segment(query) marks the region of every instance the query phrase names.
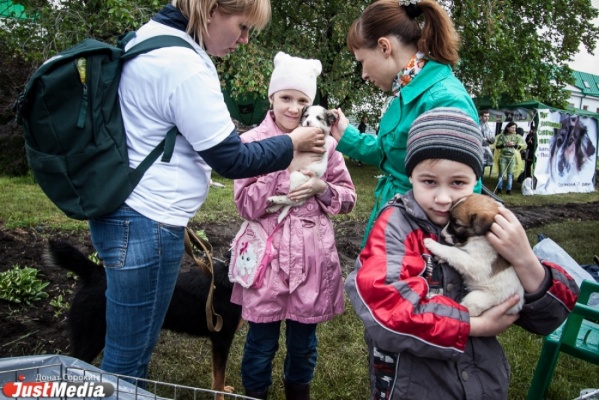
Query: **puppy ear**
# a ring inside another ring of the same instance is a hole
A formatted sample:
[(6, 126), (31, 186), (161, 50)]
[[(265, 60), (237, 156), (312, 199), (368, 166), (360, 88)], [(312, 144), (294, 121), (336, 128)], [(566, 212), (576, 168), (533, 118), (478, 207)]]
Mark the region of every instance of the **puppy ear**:
[(489, 216), (489, 215), (484, 213), (482, 214), (477, 213), (473, 213), (470, 218), (471, 218), (471, 225), (476, 235), (482, 235), (486, 234), (489, 230), (495, 219)]
[(581, 135), (582, 135), (581, 142), (581, 146), (578, 148), (583, 150), (585, 155), (588, 157), (594, 156), (595, 152), (595, 147), (589, 137), (587, 128), (585, 126), (582, 130)]
[(300, 120), (303, 120), (309, 107), (311, 106), (307, 105), (305, 106), (304, 106), (301, 113)]
[(326, 113), (326, 119), (329, 126), (332, 126), (337, 119), (338, 119), (338, 115), (335, 113), (329, 110), (327, 110)]

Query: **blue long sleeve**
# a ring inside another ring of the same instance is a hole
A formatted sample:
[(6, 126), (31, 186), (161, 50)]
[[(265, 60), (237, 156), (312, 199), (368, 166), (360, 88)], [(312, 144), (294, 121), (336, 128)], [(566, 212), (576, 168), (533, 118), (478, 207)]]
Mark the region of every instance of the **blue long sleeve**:
[(235, 129), (227, 138), (217, 145), (209, 149), (198, 152), (210, 167), (221, 176), (230, 179), (246, 178), (265, 174), (287, 168), (293, 157), (293, 144), (291, 138), (287, 135), (281, 135), (258, 141), (247, 143), (241, 141)]

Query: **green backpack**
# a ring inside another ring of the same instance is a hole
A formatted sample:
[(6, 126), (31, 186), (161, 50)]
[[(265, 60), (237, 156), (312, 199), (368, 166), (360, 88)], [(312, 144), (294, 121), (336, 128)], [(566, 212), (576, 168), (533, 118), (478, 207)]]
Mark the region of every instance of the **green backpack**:
[(126, 143), (126, 138), (119, 101), (118, 90), (123, 63), (136, 56), (162, 47), (179, 46), (194, 48), (182, 38), (168, 35), (155, 37), (141, 42), (125, 52), (124, 46), (136, 33), (132, 32), (120, 39), (116, 47), (93, 39), (87, 39), (47, 60), (31, 77), (17, 103), (17, 120), (23, 126), (27, 158), (35, 179), (47, 196), (69, 217), (82, 220), (95, 218), (112, 212), (123, 203), (138, 183), (145, 172), (162, 153), (162, 162), (169, 162), (174, 150), (177, 128), (172, 128), (161, 143), (150, 153), (136, 169), (130, 168)]

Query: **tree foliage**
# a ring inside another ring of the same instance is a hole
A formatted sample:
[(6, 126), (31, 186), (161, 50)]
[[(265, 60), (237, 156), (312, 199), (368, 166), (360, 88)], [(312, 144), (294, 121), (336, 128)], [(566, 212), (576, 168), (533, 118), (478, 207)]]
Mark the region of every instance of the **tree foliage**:
[[(327, 108), (341, 107), (345, 111), (371, 115), (370, 120), (376, 120), (380, 115), (380, 110), (384, 97), (378, 90), (362, 80), (360, 69), (346, 46), (346, 33), (349, 26), (369, 2), (361, 0), (348, 3), (342, 0), (311, 0), (299, 2), (284, 1), (272, 1), (272, 21), (265, 30), (256, 36), (252, 46), (237, 52), (222, 63), (223, 79), (235, 78), (234, 90), (241, 91), (249, 90), (259, 95), (266, 96), (269, 78), (273, 68), (272, 61), (277, 51), (283, 51), (294, 56), (319, 59), (324, 67), (317, 87), (319, 103)], [(252, 52), (256, 52), (258, 47), (260, 52), (258, 57), (253, 57)]]
[(465, 83), (468, 90), (478, 98), (489, 98), (494, 104), (529, 100), (533, 98), (553, 106), (560, 107), (567, 105), (568, 93), (561, 90), (567, 83), (573, 83), (572, 71), (567, 65), (578, 51), (581, 42), (591, 53), (599, 35), (599, 28), (590, 23), (599, 13), (593, 8), (590, 0), (505, 0), (459, 0), (450, 5), (455, 23), (462, 37), (461, 62), (455, 74)]
[(62, 0), (58, 1), (50, 0), (13, 0), (13, 2), (23, 5), (30, 20), (5, 20), (6, 28), (0, 31), (0, 36), (15, 52), (31, 62), (34, 68), (47, 58), (77, 43), (85, 38), (90, 37), (115, 44), (118, 35), (128, 30), (135, 30), (163, 6), (163, 0)]
[[(591, 52), (599, 35), (599, 28), (588, 23), (599, 14), (587, 0), (438, 0), (450, 11), (462, 40), (461, 61), (455, 72), (474, 97), (490, 99), (494, 104), (534, 99), (562, 108), (568, 95), (560, 89), (572, 80), (569, 62), (582, 44)], [(319, 83), (319, 102), (327, 108), (340, 107), (347, 112), (368, 113), (371, 121), (377, 119), (384, 97), (380, 91), (361, 79), (361, 69), (347, 49), (345, 43), (346, 32), (350, 24), (371, 1), (361, 0), (348, 3), (341, 0), (308, 0), (302, 1), (272, 0), (273, 17), (266, 29), (253, 36), (248, 46), (242, 46), (232, 55), (216, 61), (223, 82), (234, 96), (266, 96), (273, 58), (277, 51), (284, 51), (292, 55), (320, 59), (324, 68)], [(62, 0), (59, 7), (47, 0), (14, 0), (26, 8), (28, 14), (36, 19), (28, 21), (8, 21), (0, 33), (0, 39), (15, 57), (26, 61), (34, 68), (51, 55), (68, 47), (89, 36), (112, 43), (123, 31), (136, 29), (164, 5), (164, 0)]]

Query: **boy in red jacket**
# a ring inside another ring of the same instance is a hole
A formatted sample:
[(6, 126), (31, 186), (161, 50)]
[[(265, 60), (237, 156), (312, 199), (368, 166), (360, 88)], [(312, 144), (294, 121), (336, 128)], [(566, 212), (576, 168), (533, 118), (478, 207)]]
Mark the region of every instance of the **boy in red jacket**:
[(519, 315), (505, 314), (519, 299), (515, 296), (475, 317), (470, 316), (467, 308), (459, 304), (467, 290), (459, 273), (446, 264), (436, 262), (422, 242), (426, 238), (439, 239), (442, 228), (449, 221), (449, 209), (459, 199), (470, 194), (483, 171), (482, 137), (478, 126), (470, 116), (456, 108), (437, 108), (423, 114), (415, 120), (409, 132), (405, 162), (413, 189), (402, 196), (398, 195), (381, 211), (357, 261), (357, 268), (347, 278), (345, 287), (355, 310), (364, 323), (370, 359), (371, 399), (506, 399), (509, 385), (509, 365), (496, 336), (515, 323), (534, 333), (545, 335), (553, 331), (566, 319), (576, 300), (578, 288), (574, 280), (558, 265), (537, 259), (530, 246), (524, 229), (513, 213), (502, 206), (487, 236), (492, 245), (514, 268), (525, 290), (525, 304)]

